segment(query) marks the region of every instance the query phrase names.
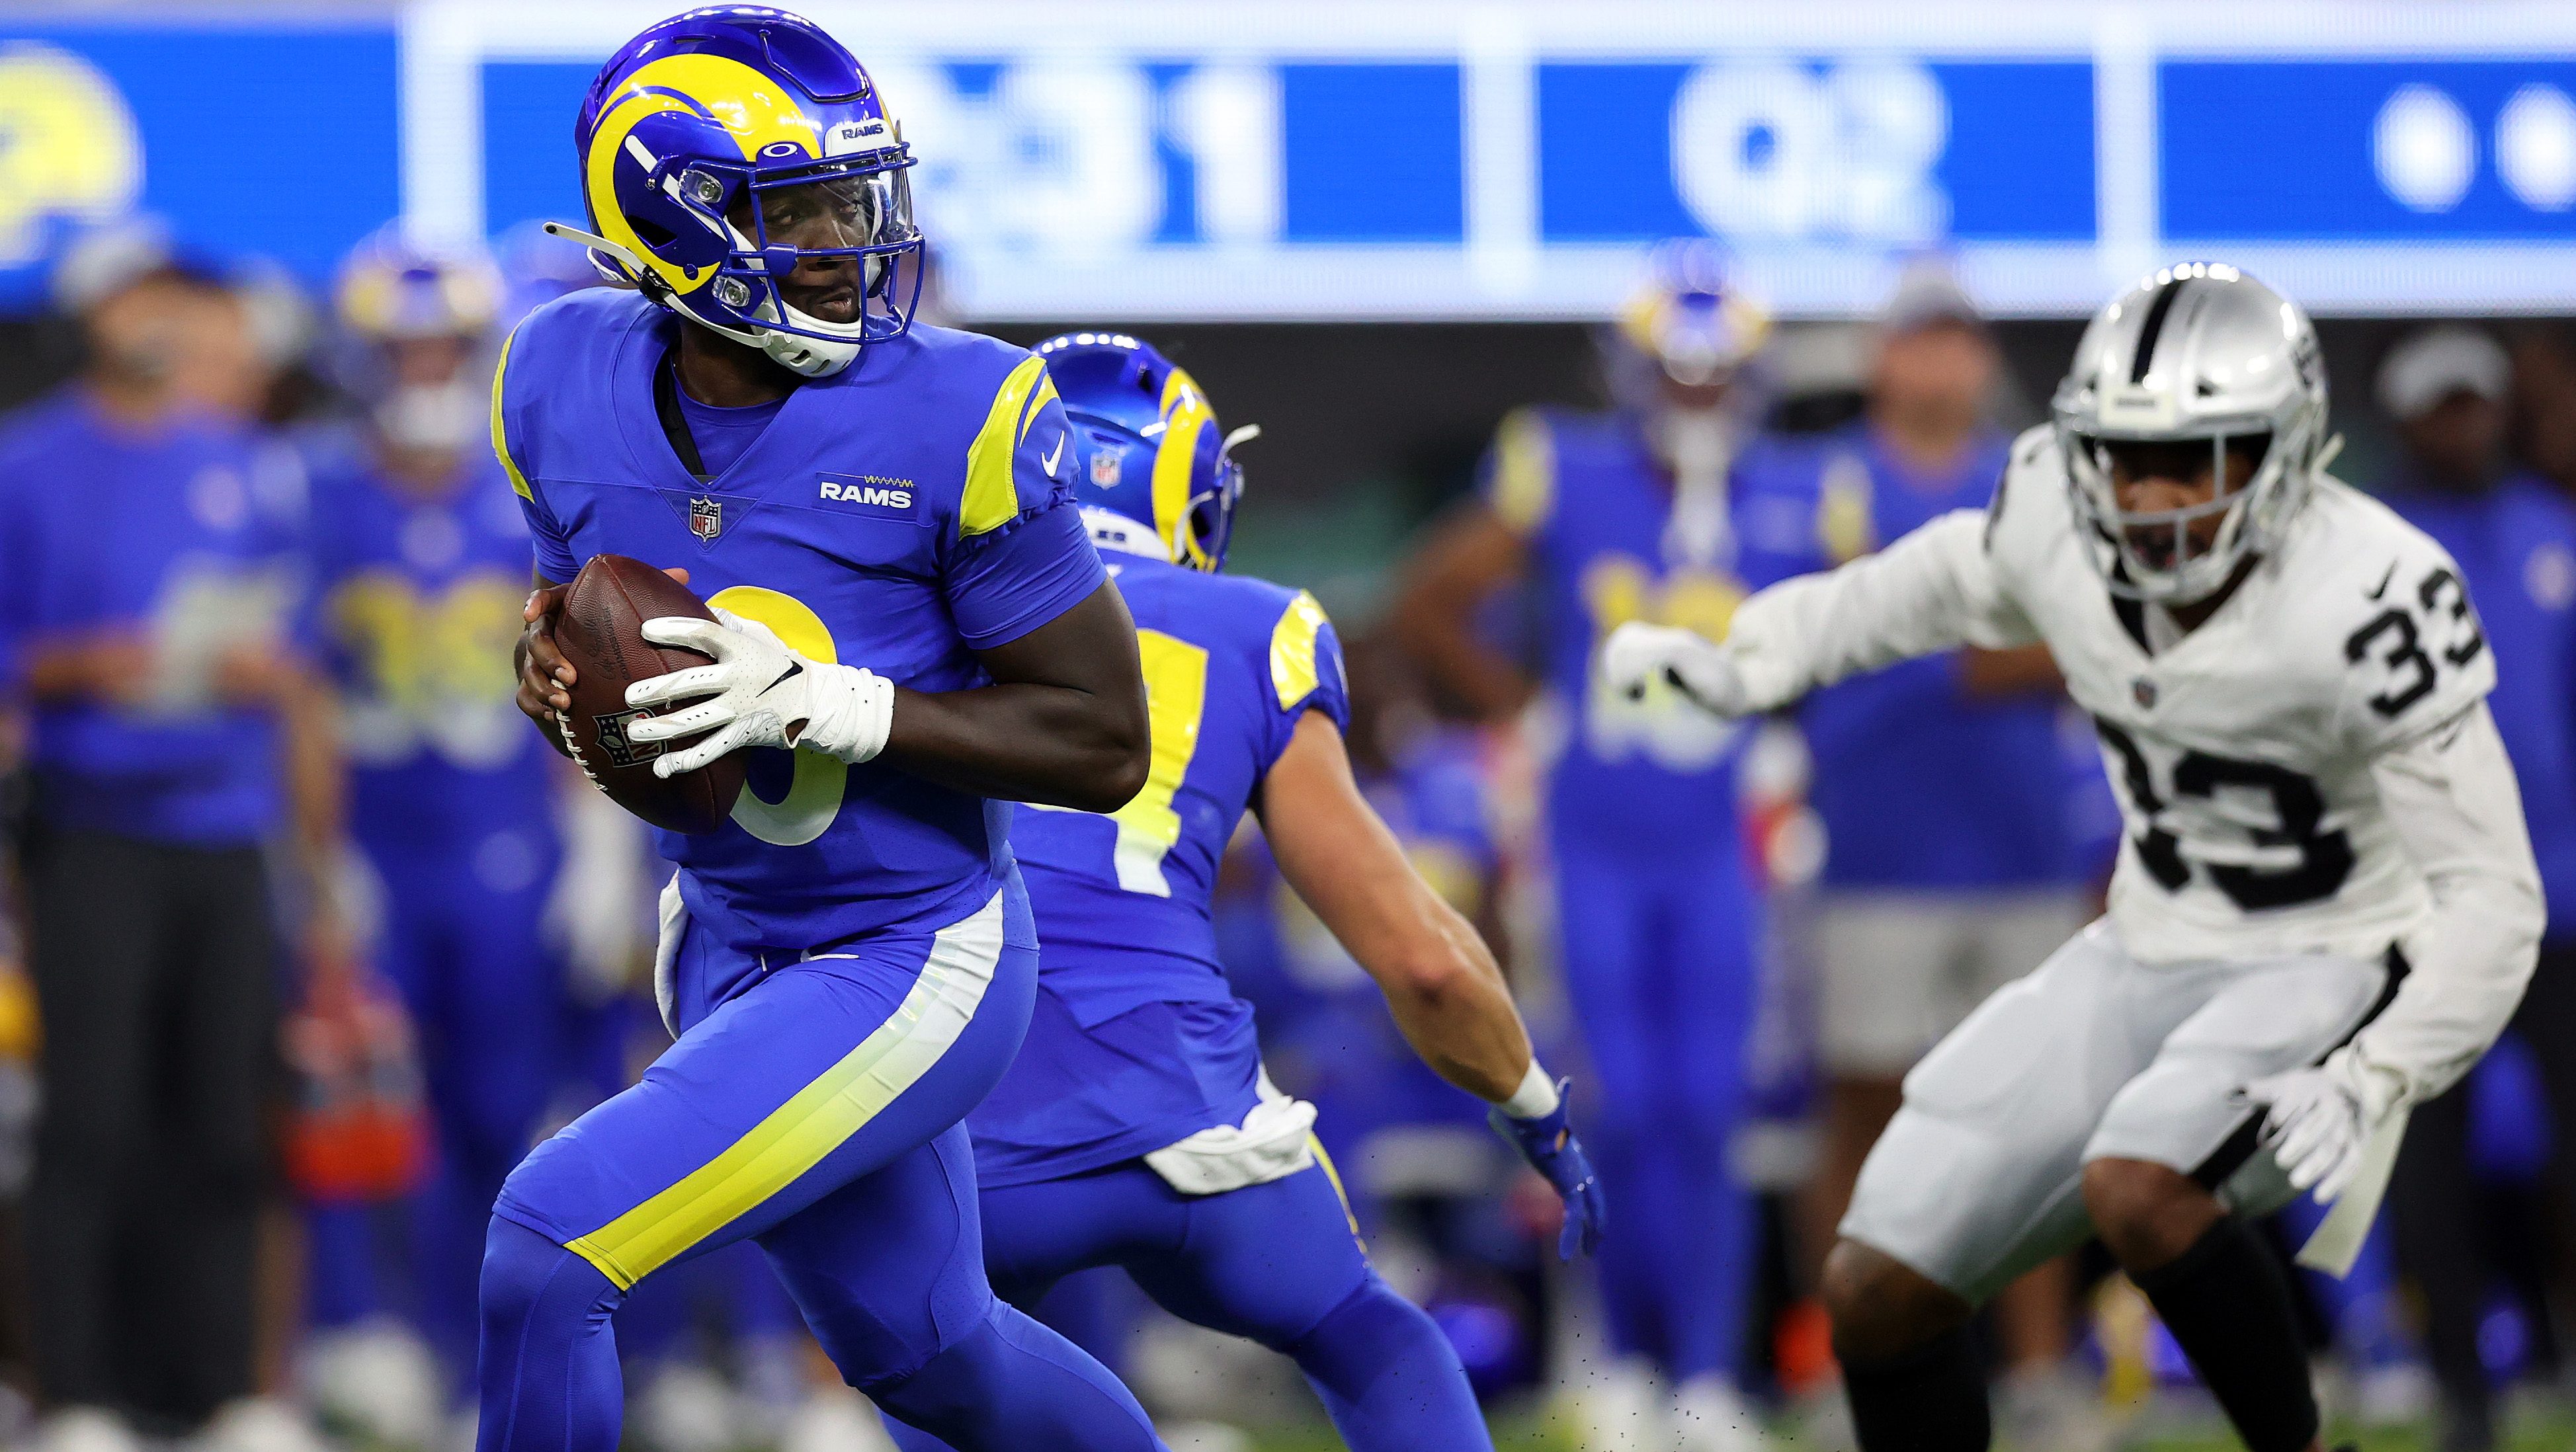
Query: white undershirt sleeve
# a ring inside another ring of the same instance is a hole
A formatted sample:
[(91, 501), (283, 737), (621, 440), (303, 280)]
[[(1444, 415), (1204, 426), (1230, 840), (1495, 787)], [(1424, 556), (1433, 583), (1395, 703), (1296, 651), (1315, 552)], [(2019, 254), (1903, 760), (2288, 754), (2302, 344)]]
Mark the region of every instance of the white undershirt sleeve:
[(2387, 1009), (2358, 1034), (2351, 1049), (2360, 1067), (2399, 1103), (2421, 1103), (2457, 1082), (2494, 1041), (2512, 1016), (2533, 970), (2546, 914), (2541, 885), (2524, 823), (2518, 785), (2491, 714), (2483, 700), (2447, 725), (2377, 756), (2371, 770), (2389, 817), (2429, 885), (2434, 908), (2401, 942), (2411, 970)]
[(2000, 584), (1985, 545), (1986, 514), (1962, 509), (1939, 517), (1877, 552), (1831, 571), (1788, 580), (1757, 593), (1737, 611), (1725, 645), (1758, 710), (1777, 709), (1818, 687), (1898, 661), (1968, 644), (1998, 649), (2035, 643), (2040, 638)]

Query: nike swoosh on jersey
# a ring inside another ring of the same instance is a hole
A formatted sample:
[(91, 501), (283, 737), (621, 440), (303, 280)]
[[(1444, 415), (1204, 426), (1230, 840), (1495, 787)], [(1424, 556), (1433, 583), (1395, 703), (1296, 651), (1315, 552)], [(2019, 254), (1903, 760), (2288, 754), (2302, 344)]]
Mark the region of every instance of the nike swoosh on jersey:
[(1044, 470), (1050, 479), (1054, 477), (1065, 447), (1066, 435), (1060, 435), (1054, 450), (1043, 461)]

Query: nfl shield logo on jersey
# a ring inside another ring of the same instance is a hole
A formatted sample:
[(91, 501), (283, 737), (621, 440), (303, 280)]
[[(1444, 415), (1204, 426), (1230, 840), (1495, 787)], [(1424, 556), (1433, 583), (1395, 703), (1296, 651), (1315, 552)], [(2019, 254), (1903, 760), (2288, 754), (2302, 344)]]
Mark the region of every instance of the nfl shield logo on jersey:
[(1109, 449), (1101, 449), (1092, 454), (1089, 461), (1089, 479), (1092, 486), (1105, 489), (1115, 487), (1121, 480), (1123, 469), (1123, 456)]
[(714, 542), (722, 527), (722, 502), (711, 498), (692, 497), (689, 501), (689, 526), (692, 534), (704, 542)]

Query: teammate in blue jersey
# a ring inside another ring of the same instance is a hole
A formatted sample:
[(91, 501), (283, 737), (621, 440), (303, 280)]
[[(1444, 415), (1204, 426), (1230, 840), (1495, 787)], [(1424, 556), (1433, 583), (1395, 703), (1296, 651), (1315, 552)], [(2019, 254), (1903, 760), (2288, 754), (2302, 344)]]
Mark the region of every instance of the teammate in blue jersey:
[[(383, 888), (372, 962), (403, 998), (418, 1034), (438, 1144), (435, 1177), (410, 1207), (409, 1294), (375, 1285), (371, 1220), (361, 1205), (318, 1207), (310, 1212), (312, 1309), (318, 1366), (394, 1348), (377, 1319), (408, 1303), (448, 1375), (470, 1377), (476, 1348), (475, 1284), (486, 1220), (504, 1176), (526, 1150), (552, 1086), (563, 971), (540, 931), (560, 852), (553, 810), (559, 766), (514, 710), (511, 659), (531, 558), (528, 530), (506, 476), (483, 442), (488, 407), (480, 368), (488, 366), (501, 279), (479, 254), (436, 255), (388, 236), (353, 254), (337, 289), (340, 322), (362, 353), (371, 410), (362, 437), (318, 446), (313, 485), (313, 565), (318, 634), (340, 695), (341, 741), (349, 762), (350, 831)], [(350, 1386), (352, 1415), (409, 1416), (388, 1388)]]
[[(1397, 609), (1399, 627), (1442, 687), (1475, 711), (1504, 720), (1541, 698), (1563, 729), (1545, 800), (1567, 991), (1605, 1095), (1593, 1136), (1606, 1188), (1621, 1206), (1622, 1232), (1603, 1257), (1604, 1292), (1620, 1370), (1595, 1387), (1595, 1420), (1625, 1428), (1656, 1417), (1650, 1372), (1677, 1388), (1677, 1435), (1723, 1448), (1744, 1418), (1735, 1382), (1751, 1250), (1750, 1201), (1728, 1173), (1727, 1142), (1744, 1109), (1744, 1051), (1755, 1001), (1759, 908), (1737, 821), (1736, 729), (1598, 689), (1594, 661), (1601, 640), (1626, 620), (1662, 621), (1722, 639), (1735, 605), (1751, 590), (1826, 561), (1813, 491), (1758, 462), (1774, 444), (1746, 439), (1740, 372), (1768, 331), (1762, 312), (1725, 286), (1709, 253), (1684, 247), (1664, 254), (1658, 276), (1604, 343), (1618, 409), (1595, 416), (1532, 408), (1506, 419), (1485, 469), (1481, 498), (1449, 521), (1418, 557)], [(1485, 605), (1516, 582), (1535, 597), (1543, 635), (1535, 680), (1478, 634)]]
[(1254, 1339), (1296, 1359), (1355, 1452), (1491, 1447), (1457, 1355), (1431, 1319), (1380, 1281), (1363, 1254), (1334, 1168), (1313, 1137), (1314, 1108), (1280, 1093), (1263, 1074), (1249, 1005), (1235, 998), (1216, 956), (1210, 906), (1220, 856), (1247, 807), (1257, 812), (1283, 873), (1377, 980), (1414, 1048), (1452, 1082), (1494, 1105), (1495, 1123), (1566, 1197), (1565, 1254), (1597, 1240), (1602, 1207), (1558, 1086), (1539, 1068), (1495, 962), (1477, 935), (1416, 872), (1354, 783), (1342, 741), (1350, 710), (1337, 640), (1312, 595), (1219, 572), (1242, 479), (1204, 394), (1160, 353), (1124, 334), (1081, 332), (1040, 344), (1076, 427), (1082, 509), (1136, 616), (1153, 723), (1154, 763), (1145, 790), (1113, 814), (1024, 811), (1013, 831), (1043, 943), (1037, 1007), (1027, 1045), (995, 1091), (972, 1116), (988, 1266), (1003, 1296), (1027, 1305), (1072, 1271), (1115, 1263), (1175, 1315)]
[(1141, 1407), (1097, 1362), (993, 1296), (984, 1275), (964, 1114), (993, 1087), (1025, 1033), (1037, 978), (1036, 941), (1007, 836), (1013, 800), (1112, 811), (1147, 780), (1146, 710), (1133, 627), (1069, 500), (1071, 430), (1040, 360), (996, 340), (913, 324), (909, 153), (865, 70), (813, 23), (765, 6), (698, 8), (643, 30), (599, 72), (575, 125), (595, 254), (634, 289), (575, 292), (532, 313), (506, 344), (491, 403), (495, 442), (534, 533), (539, 590), (528, 603), (519, 704), (542, 724), (571, 709), (572, 669), (552, 643), (551, 620), (582, 561), (612, 551), (687, 572), (719, 617), (648, 621), (645, 635), (714, 661), (631, 685), (629, 733), (665, 776), (748, 751), (749, 784), (717, 831), (658, 839), (679, 870), (666, 906), (661, 1003), (678, 1041), (642, 1078), (537, 1148), (509, 1177), (496, 1204), (482, 1273), (481, 1448), (608, 1452), (618, 1443), (619, 1382), (610, 1317), (629, 1287), (663, 1265), (748, 1238), (760, 1244), (841, 1374), (887, 1410), (975, 1452), (1157, 1446)]
[[(2540, 965), (2514, 1020), (2536, 1061), (2562, 1136), (2576, 1129), (2576, 874), (2576, 507), (2552, 484), (2509, 467), (2503, 453), (2511, 360), (2491, 336), (2469, 327), (2438, 327), (2415, 333), (2390, 353), (2377, 380), (2380, 403), (2397, 425), (2402, 459), (2378, 490), (2382, 500), (2446, 549), (2475, 604), (2475, 624), (2497, 661), (2491, 709), (2517, 776), (2547, 908)], [(2479, 1348), (2494, 1270), (2479, 1243), (2471, 1153), (2471, 1097), (2493, 1078), (2484, 1074), (2416, 1111), (2397, 1173), (2394, 1220), (2399, 1259), (2421, 1285), (2426, 1311), (2426, 1344), (2442, 1392), (2445, 1445), (2476, 1449), (2494, 1444), (2492, 1396)], [(2576, 1190), (2576, 1155), (2556, 1156), (2562, 1191)]]

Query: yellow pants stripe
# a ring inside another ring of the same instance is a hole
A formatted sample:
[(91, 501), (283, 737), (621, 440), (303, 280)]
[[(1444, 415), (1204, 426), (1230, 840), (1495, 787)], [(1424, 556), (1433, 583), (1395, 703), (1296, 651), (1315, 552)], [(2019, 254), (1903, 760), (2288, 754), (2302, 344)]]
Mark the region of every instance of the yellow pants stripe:
[(998, 962), (1004, 929), (1002, 897), (998, 892), (978, 913), (938, 933), (919, 979), (896, 1011), (852, 1050), (709, 1162), (608, 1224), (567, 1244), (624, 1290), (797, 1181), (922, 1077), (959, 1038), (976, 1010)]
[(1326, 1174), (1339, 1201), (1354, 1240), (1365, 1254), (1366, 1246), (1342, 1180), (1335, 1165), (1320, 1139), (1309, 1133), (1309, 1143), (1317, 1162)]

